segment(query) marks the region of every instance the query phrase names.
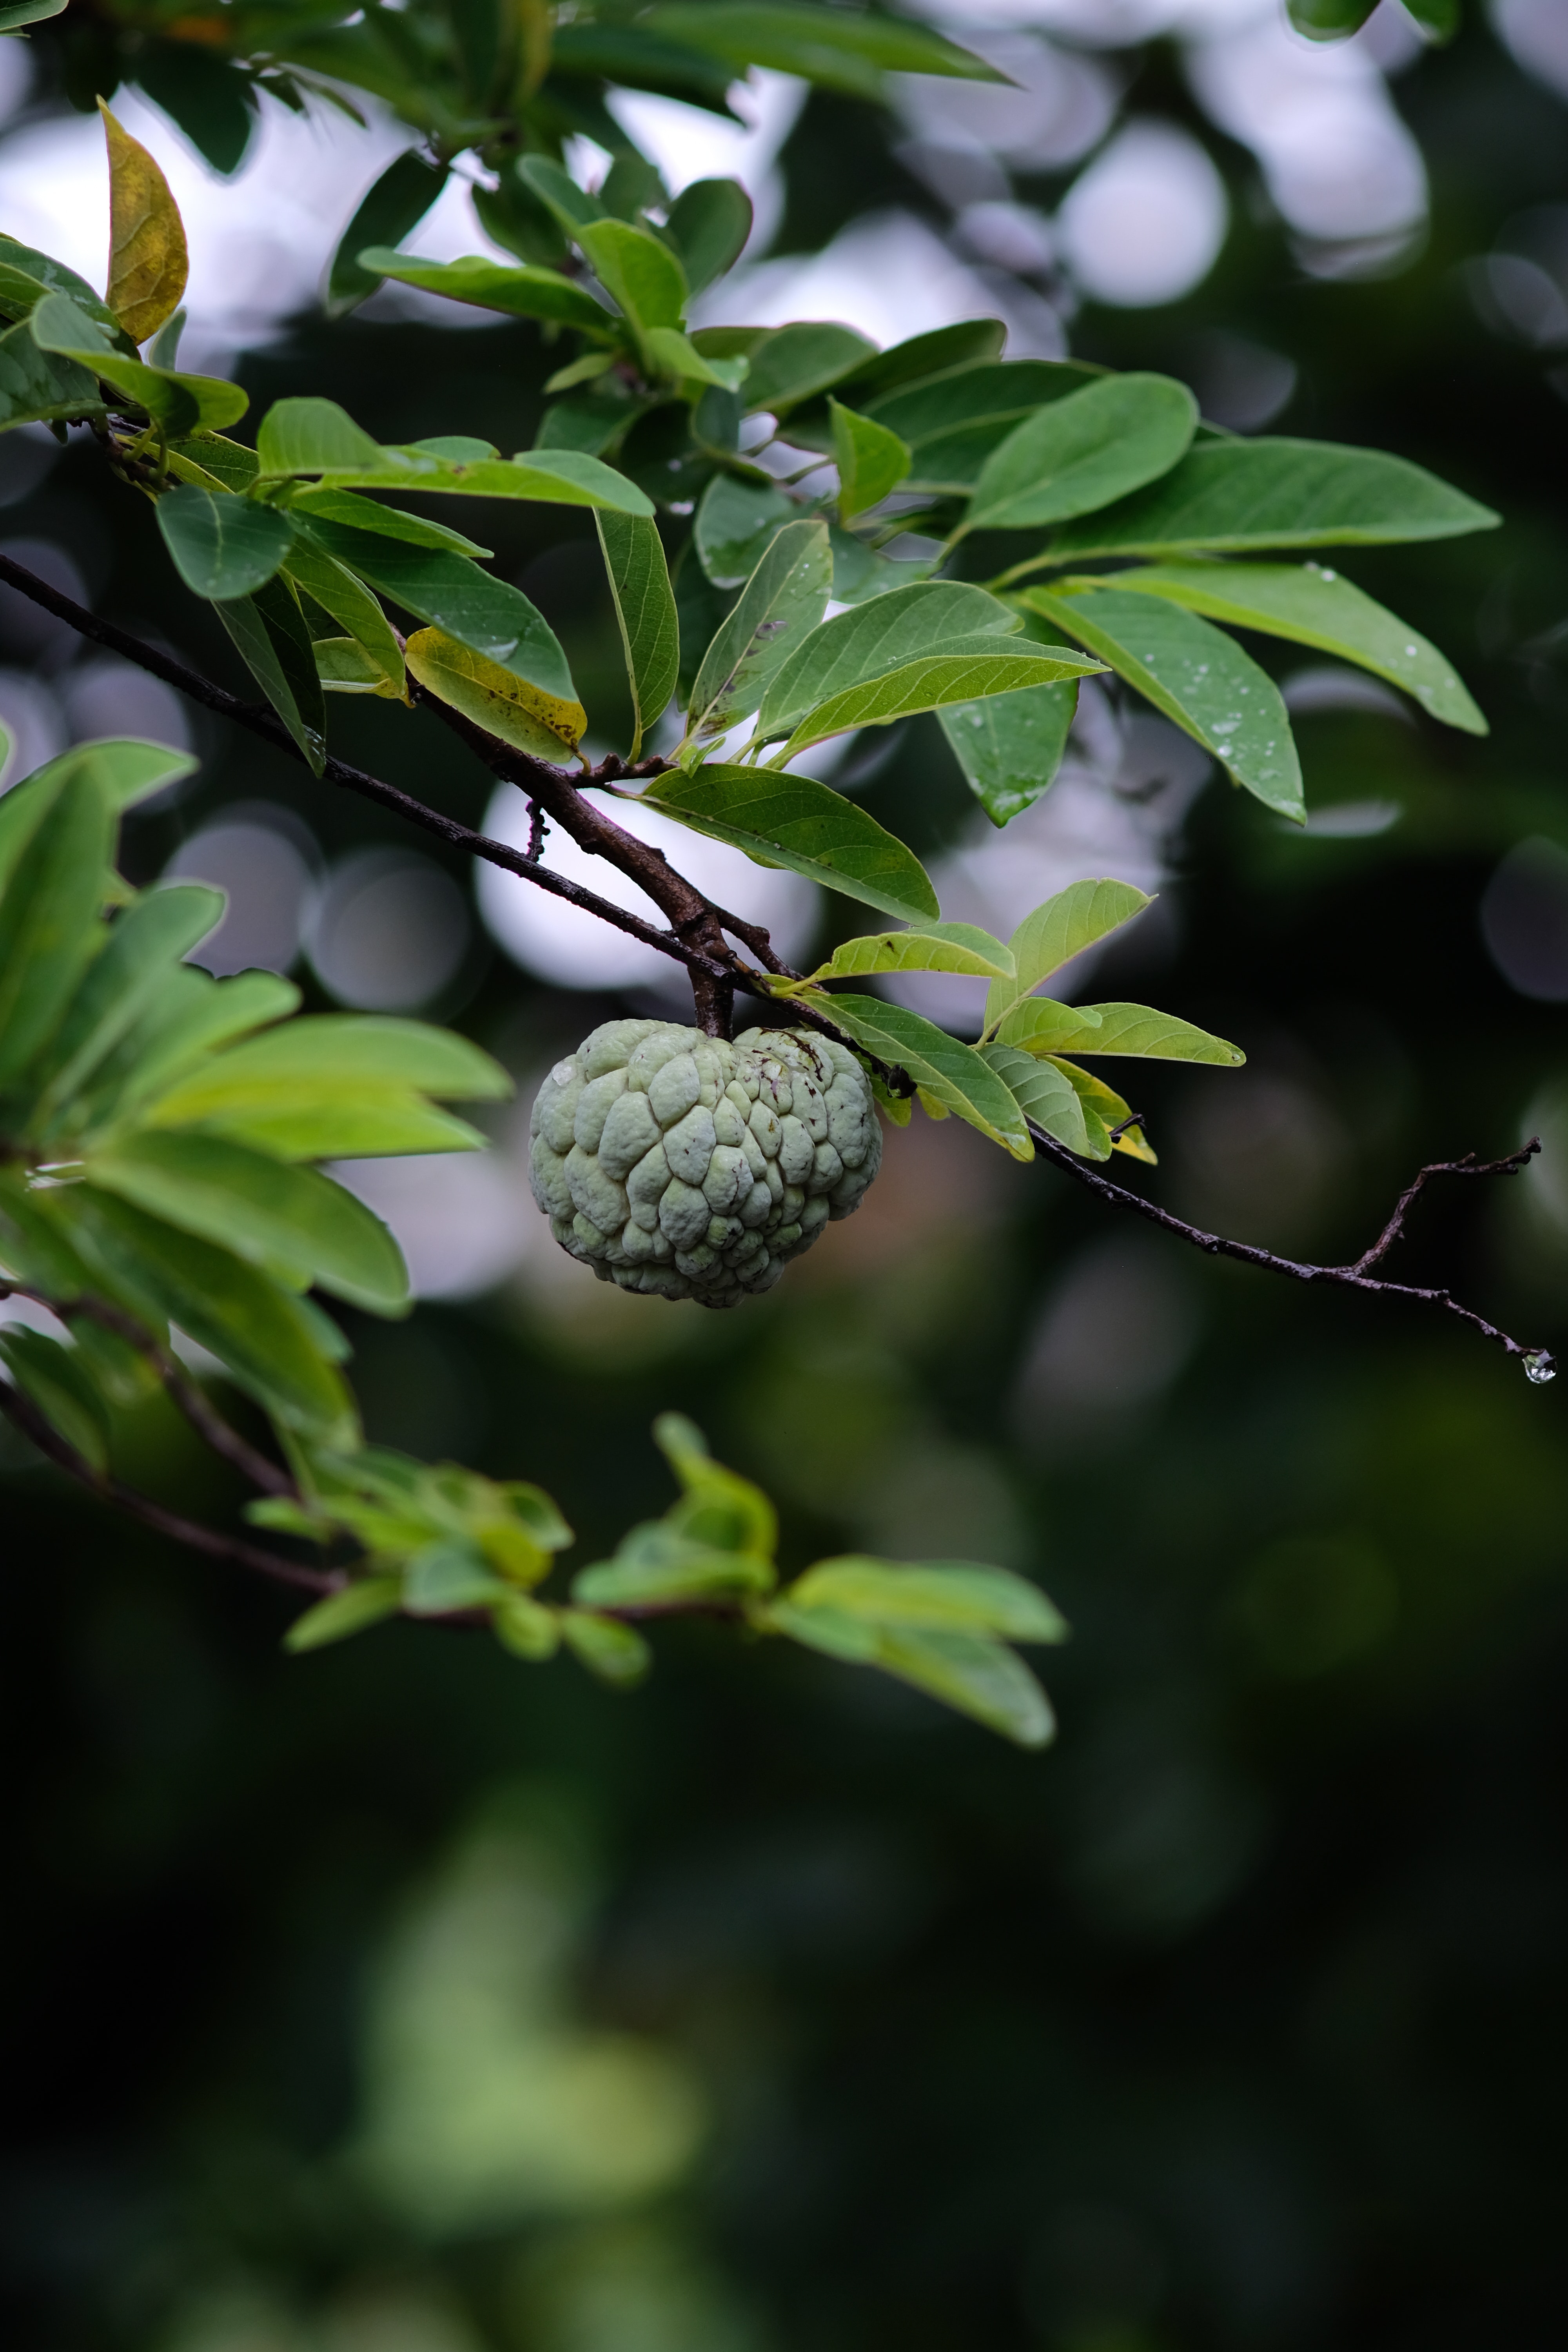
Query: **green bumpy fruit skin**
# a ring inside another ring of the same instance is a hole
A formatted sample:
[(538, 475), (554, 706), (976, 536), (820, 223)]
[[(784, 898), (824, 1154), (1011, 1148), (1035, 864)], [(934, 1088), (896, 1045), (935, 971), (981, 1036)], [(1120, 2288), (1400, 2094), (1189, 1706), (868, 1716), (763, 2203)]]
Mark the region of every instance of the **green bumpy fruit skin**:
[(731, 1043), (673, 1024), (628, 1018), (602, 1024), (543, 1080), (531, 1116), (531, 1187), (560, 1245), (621, 1288), (723, 1308), (773, 1286), (789, 1261), (810, 1246), (827, 1221), (851, 1214), (880, 1167), (881, 1134), (868, 1078), (848, 1049), (808, 1031), (748, 1030)]

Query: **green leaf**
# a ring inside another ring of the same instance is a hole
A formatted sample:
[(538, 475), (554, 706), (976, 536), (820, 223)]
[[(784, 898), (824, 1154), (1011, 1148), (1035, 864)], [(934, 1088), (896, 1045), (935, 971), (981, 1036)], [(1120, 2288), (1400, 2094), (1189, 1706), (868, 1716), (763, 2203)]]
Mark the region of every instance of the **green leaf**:
[(98, 322), (66, 295), (48, 294), (35, 307), (28, 322), (29, 331), (41, 351), (61, 354), (78, 362), (161, 424), (169, 436), (186, 435), (198, 426), (219, 428), (238, 421), (248, 408), (248, 396), (233, 382), (157, 368), (121, 354)]
[(1078, 681), (1068, 680), (943, 708), (937, 716), (970, 788), (994, 825), (1001, 827), (1033, 803), (1050, 787), (1059, 768), (1077, 708)]
[(462, 1538), (447, 1538), (423, 1546), (408, 1561), (404, 1580), (403, 1603), (409, 1615), (439, 1616), (457, 1611), (485, 1607), (510, 1599), (508, 1586), (492, 1571), (474, 1544)]
[(135, 348), (113, 312), (88, 282), (58, 260), (0, 232), (0, 317), (25, 320), (46, 291), (64, 294), (100, 327), (128, 357), (135, 356)]
[[(312, 548), (297, 542), (285, 567), (285, 575), (295, 587), (307, 593), (349, 633), (341, 643), (353, 646), (363, 666), (358, 682), (402, 698), (405, 693), (405, 657), (396, 636), (374, 594), (349, 569)], [(316, 656), (321, 669), (321, 642), (316, 641)]]
[(793, 74), (850, 96), (880, 99), (886, 72), (929, 74), (992, 82), (1004, 79), (989, 64), (925, 26), (861, 10), (831, 10), (787, 0), (669, 0), (650, 9), (643, 20), (648, 30), (722, 58), (742, 72), (753, 66)]
[(114, 1293), (142, 1316), (171, 1322), (220, 1359), (237, 1381), (288, 1425), (331, 1443), (353, 1442), (355, 1426), (351, 1401), (339, 1371), (321, 1345), (316, 1320), (300, 1299), (225, 1248), (188, 1234), (92, 1186), (72, 1186), (60, 1206), (72, 1239), (84, 1255), (96, 1262)]
[[(158, 743), (136, 739), (107, 738), (75, 745), (26, 780), (29, 789), (47, 778), (54, 786), (79, 773), (89, 773), (115, 812), (122, 812), (153, 792), (195, 772), (199, 763), (195, 756)], [(9, 808), (25, 787), (17, 785), (5, 795), (5, 805)]]
[(100, 97), (98, 104), (106, 140), (110, 193), (110, 246), (106, 303), (134, 343), (147, 341), (179, 307), (188, 278), (188, 255), (183, 221), (163, 173), (150, 153), (124, 131)]
[(805, 777), (745, 766), (708, 763), (689, 774), (672, 770), (652, 780), (642, 796), (646, 802), (696, 831), (740, 848), (760, 864), (786, 868), (891, 915), (916, 921), (939, 913), (939, 901), (915, 855), (865, 811), (826, 785)]
[(731, 179), (705, 179), (689, 184), (668, 210), (666, 231), (679, 254), (690, 294), (698, 295), (731, 268), (742, 252), (752, 230), (753, 213), (750, 197), (739, 182)]
[(237, 67), (188, 40), (151, 42), (135, 57), (134, 78), (142, 93), (176, 124), (194, 146), (221, 176), (232, 176), (245, 158), (258, 121), (255, 87)]
[(963, 493), (973, 490), (991, 453), (1039, 408), (1104, 380), (1102, 371), (1079, 362), (997, 360), (900, 386), (869, 400), (866, 412), (910, 445), (915, 459), (909, 487), (916, 489)]
[(201, 431), (185, 438), (169, 442), (167, 448), (168, 464), (177, 479), (194, 481), (199, 487), (245, 492), (256, 480), (258, 469), (256, 453), (242, 444), (211, 431)]
[(633, 703), (634, 733), (628, 759), (636, 762), (647, 733), (669, 703), (677, 684), (679, 656), (679, 630), (675, 601), (658, 524), (651, 519), (628, 517), (600, 510), (595, 515), (595, 525), (616, 614)]
[(987, 1634), (1019, 1641), (1058, 1643), (1068, 1637), (1066, 1622), (1038, 1588), (1022, 1577), (1003, 1569), (964, 1562), (935, 1561), (902, 1565), (852, 1554), (818, 1562), (788, 1589), (785, 1598), (797, 1609), (826, 1607), (879, 1624), (914, 1625)]
[(1016, 1047), (990, 1044), (980, 1047), (982, 1057), (1009, 1089), (1025, 1118), (1073, 1151), (1087, 1157), (1105, 1157), (1110, 1150), (1100, 1129), (1101, 1149), (1091, 1150), (1089, 1132), (1078, 1090), (1053, 1063), (1037, 1060)]
[(62, 1307), (91, 1291), (93, 1276), (74, 1247), (58, 1213), (63, 1192), (70, 1188), (30, 1189), (27, 1174), (18, 1165), (0, 1166), (0, 1260), (7, 1277), (39, 1291)]
[(823, 618), (831, 583), (832, 558), (826, 526), (818, 520), (786, 524), (769, 544), (741, 595), (708, 647), (693, 687), (687, 715), (688, 739), (701, 741), (720, 737), (763, 701), (773, 680), (797, 646)]
[(993, 1029), (1010, 1005), (1026, 996), (1065, 964), (1144, 909), (1152, 900), (1129, 883), (1105, 878), (1090, 878), (1075, 883), (1032, 911), (1016, 929), (1009, 943), (1016, 961), (1016, 988), (993, 987), (988, 992), (984, 1015), (986, 1029)]
[(407, 667), (421, 686), (511, 747), (556, 763), (574, 755), (587, 721), (584, 706), (574, 698), (545, 692), (437, 629), (427, 628), (409, 636), (404, 648)]
[(293, 528), (286, 514), (243, 499), (185, 484), (157, 499), (155, 510), (161, 534), (183, 582), (196, 594), (216, 602), (251, 594), (275, 575), (293, 542)]
[(823, 1013), (856, 1044), (879, 1059), (903, 1068), (920, 1087), (1025, 1162), (1033, 1158), (1033, 1146), (1013, 1095), (976, 1051), (902, 1006), (858, 995), (828, 995), (825, 991), (815, 1000)]
[(837, 1610), (798, 1608), (786, 1599), (771, 1604), (763, 1622), (799, 1642), (842, 1661), (874, 1666), (923, 1691), (1026, 1748), (1047, 1744), (1056, 1728), (1047, 1700), (1031, 1672), (1011, 1649), (983, 1636), (916, 1628), (877, 1625)]
[(558, 1613), (561, 1635), (578, 1660), (600, 1679), (616, 1687), (630, 1687), (642, 1680), (651, 1666), (652, 1655), (647, 1644), (635, 1630), (613, 1619), (579, 1609), (567, 1609)]
[[(612, 509), (632, 514), (651, 515), (655, 509), (650, 498), (625, 477), (590, 454), (566, 448), (521, 453), (511, 458), (452, 458), (415, 445), (383, 448), (377, 467), (363, 469), (341, 469), (324, 479), (325, 489), (342, 491), (360, 485), (383, 490), (409, 489), (427, 494), (492, 498)], [(323, 511), (321, 490), (294, 499), (292, 511), (306, 504)]]
[(383, 246), (372, 246), (359, 256), (362, 271), (377, 281), (388, 278), (466, 304), (512, 317), (526, 317), (573, 328), (607, 342), (615, 341), (618, 321), (590, 293), (553, 269), (525, 265), (514, 266), (471, 255), (446, 263), (404, 257)]
[(1109, 589), (1066, 596), (1034, 588), (1024, 593), (1028, 604), (1104, 658), (1117, 672), (1220, 761), (1234, 780), (1268, 807), (1300, 823), (1306, 817), (1300, 762), (1284, 701), (1273, 681), (1227, 635), (1195, 615), (1159, 599)]
[(1434, 719), (1477, 735), (1488, 733), (1487, 721), (1444, 656), (1415, 630), (1333, 571), (1316, 565), (1199, 563), (1130, 569), (1115, 575), (1118, 590), (1158, 595), (1209, 618), (1314, 646), (1365, 667), (1411, 694)]
[(1431, 42), (1436, 45), (1444, 45), (1457, 35), (1460, 23), (1459, 0), (1405, 0), (1407, 12)]
[(1289, 15), (1294, 29), (1312, 39), (1339, 40), (1357, 31), (1371, 15), (1378, 0), (1288, 0)]
[(505, 1099), (514, 1092), (512, 1080), (500, 1065), (469, 1041), (450, 1031), (412, 1020), (365, 1014), (319, 1014), (301, 1017), (230, 1050), (212, 1067), (234, 1078), (242, 1074), (349, 1083), (357, 1077), (410, 1086), (438, 1099)]
[(45, 354), (35, 341), (26, 319), (0, 336), (0, 430), (35, 422), (66, 422), (105, 414), (105, 404), (95, 374), (74, 361)]
[[(971, 924), (934, 922), (917, 929), (851, 939), (836, 949), (830, 960), (806, 977), (814, 984), (835, 979), (903, 971), (933, 971), (1005, 981), (1016, 977), (1012, 952), (984, 929)], [(777, 979), (770, 981), (770, 992), (783, 995), (800, 983)]]
[(542, 155), (531, 154), (521, 157), (516, 167), (519, 177), (549, 209), (569, 236), (575, 239), (578, 229), (608, 217), (598, 199), (579, 188), (561, 164)]
[(300, 486), (289, 499), (287, 512), (296, 523), (314, 524), (320, 522), (339, 525), (426, 549), (479, 558), (489, 558), (494, 551), (441, 523), (337, 487), (311, 484)]
[(969, 320), (912, 337), (866, 360), (840, 383), (840, 391), (857, 394), (856, 404), (884, 396), (902, 385), (1001, 359), (1006, 338), (1005, 324), (998, 319)]
[(829, 404), (839, 481), (838, 511), (842, 524), (879, 503), (910, 471), (913, 456), (906, 444), (881, 424), (830, 399)]
[(427, 624), (559, 701), (576, 703), (577, 697), (564, 653), (544, 618), (521, 593), (461, 556), (421, 548), (312, 517), (306, 527), (310, 541)]
[(51, 1338), (14, 1324), (0, 1330), (0, 1358), (9, 1369), (18, 1387), (61, 1438), (101, 1477), (109, 1466), (109, 1421), (102, 1398), (71, 1350)]
[(722, 111), (727, 90), (734, 78), (731, 68), (689, 47), (649, 33), (635, 24), (579, 22), (556, 25), (551, 46), (551, 74), (578, 76), (596, 82), (606, 79), (629, 89), (656, 91)]
[(0, 31), (14, 32), (30, 24), (46, 20), (63, 13), (68, 0), (9, 0), (9, 4), (0, 8)]
[(739, 586), (751, 576), (778, 529), (803, 515), (799, 502), (770, 485), (742, 480), (722, 470), (714, 475), (699, 503), (693, 525), (693, 546), (703, 571), (715, 586)]
[(314, 1604), (289, 1627), (282, 1645), (290, 1653), (300, 1654), (345, 1639), (402, 1611), (403, 1585), (400, 1577), (371, 1575), (358, 1579)]
[(325, 305), (329, 317), (342, 317), (375, 290), (384, 272), (365, 266), (360, 257), (364, 248), (395, 247), (429, 212), (446, 184), (448, 167), (433, 163), (418, 150), (410, 149), (394, 160), (363, 195), (338, 246), (329, 270)]
[(484, 1140), (471, 1128), (426, 1106), (419, 1097), (504, 1099), (513, 1089), (506, 1071), (467, 1040), (424, 1024), (365, 1015), (311, 1015), (280, 1025), (233, 1047), (178, 1079), (146, 1109), (146, 1124), (159, 1128), (204, 1127), (289, 1159), (336, 1158), (475, 1148)]
[(771, 1559), (744, 1551), (705, 1544), (660, 1521), (636, 1526), (623, 1538), (614, 1559), (584, 1569), (573, 1580), (571, 1590), (574, 1601), (593, 1608), (640, 1608), (763, 1593), (771, 1590), (776, 1576)]
[[(1100, 1077), (1060, 1057), (1051, 1057), (1049, 1064), (1040, 1063), (1039, 1067), (1053, 1066), (1077, 1091), (1089, 1139), (1085, 1156), (1104, 1160), (1115, 1150), (1150, 1165), (1157, 1165), (1157, 1156), (1149, 1146), (1141, 1127), (1129, 1124), (1131, 1115), (1127, 1102)], [(1112, 1131), (1121, 1126), (1125, 1131), (1113, 1139)]]
[(1496, 527), (1501, 518), (1408, 461), (1379, 452), (1300, 439), (1259, 437), (1200, 443), (1164, 478), (1098, 514), (1069, 524), (1053, 541), (1052, 559), (1105, 554), (1176, 555), (1195, 551), (1244, 552), (1279, 547), (1373, 544), (1445, 538)]
[(1247, 1056), (1236, 1046), (1170, 1014), (1141, 1005), (1118, 1002), (1072, 1009), (1037, 998), (1029, 998), (1008, 1013), (997, 1031), (998, 1042), (1039, 1055), (1059, 1053), (1130, 1055), (1232, 1066), (1243, 1065)]
[(777, 1547), (777, 1517), (772, 1502), (761, 1488), (712, 1458), (703, 1433), (686, 1415), (664, 1412), (653, 1423), (654, 1439), (682, 1486), (683, 1497), (667, 1515), (666, 1521), (689, 1538), (698, 1537), (721, 1549), (749, 1553), (770, 1562)]
[(1187, 387), (1165, 376), (1136, 373), (1107, 377), (1047, 405), (1016, 426), (989, 456), (980, 474), (966, 519), (969, 529), (1016, 530), (1039, 526), (1095, 510), (1168, 472), (1187, 449), (1198, 420), (1197, 404)]
[[(68, 769), (63, 762), (53, 779), (35, 780), (30, 799), (16, 811), (9, 826), (0, 823), (0, 874), (6, 873), (8, 846), (16, 846), (0, 902), (0, 1086), (14, 1082), (54, 1034), (84, 973), (104, 941), (98, 915), (113, 841), (115, 812), (97, 770), (83, 763)], [(1, 813), (27, 788), (24, 786), (0, 803)]]
[(381, 463), (381, 448), (335, 402), (317, 397), (290, 397), (274, 403), (262, 420), (256, 437), (258, 469), (262, 478), (338, 471), (376, 470)]
[(762, 338), (750, 352), (744, 398), (748, 411), (767, 411), (783, 417), (802, 402), (837, 383), (875, 354), (875, 345), (851, 329), (831, 323), (802, 322), (780, 327)]
[(645, 331), (641, 340), (645, 365), (650, 375), (683, 384), (698, 383), (716, 386), (728, 393), (737, 392), (746, 374), (747, 363), (743, 359), (707, 359), (685, 334), (672, 328), (655, 327)]
[(650, 329), (679, 329), (683, 323), (688, 296), (685, 275), (677, 255), (651, 232), (623, 221), (606, 219), (576, 228), (574, 236), (594, 271), (641, 339)]
[(54, 1036), (45, 1073), (47, 1081), (32, 1127), (43, 1133), (61, 1106), (84, 1086), (151, 1003), (165, 981), (169, 970), (222, 919), (225, 893), (199, 884), (181, 884), (154, 888), (117, 919), (105, 947), (89, 969)]
[(236, 647), (316, 776), (323, 774), (325, 757), (325, 711), (310, 638), (292, 589), (276, 578), (252, 595), (229, 597), (214, 607)]
[(894, 560), (887, 557), (847, 530), (830, 524), (829, 533), (834, 557), (833, 599), (844, 605), (855, 604), (929, 580), (940, 559)]
[(135, 1111), (139, 1105), (152, 1100), (208, 1055), (254, 1030), (284, 1018), (298, 1008), (300, 992), (281, 976), (255, 970), (219, 981), (189, 964), (166, 973), (153, 1001), (107, 1059), (89, 1097), (71, 1117), (72, 1132), (96, 1131)]
[(310, 1170), (288, 1166), (222, 1137), (171, 1131), (128, 1136), (89, 1155), (83, 1166), (86, 1181), (191, 1234), (219, 1243), (257, 1265), (295, 1267), (334, 1295), (375, 1313), (397, 1313), (408, 1305), (407, 1272), (395, 1240), (380, 1220), (339, 1184)]
[(771, 764), (781, 765), (815, 743), (840, 732), (894, 720), (993, 694), (1005, 694), (1036, 681), (1050, 682), (1100, 669), (1100, 664), (1084, 660), (1067, 646), (1043, 646), (1021, 639), (998, 643), (994, 634), (954, 638), (942, 652), (924, 655), (895, 670), (829, 698), (804, 718)]
[(542, 1663), (554, 1655), (560, 1645), (561, 1633), (559, 1618), (554, 1611), (521, 1594), (513, 1594), (492, 1606), (491, 1625), (501, 1645), (528, 1663)]
[(895, 672), (920, 656), (944, 651), (954, 639), (1016, 636), (1021, 625), (1019, 614), (983, 589), (956, 582), (925, 582), (912, 584), (841, 614), (814, 629), (779, 670), (762, 703), (758, 731), (765, 740), (789, 734), (806, 716), (831, 698)]

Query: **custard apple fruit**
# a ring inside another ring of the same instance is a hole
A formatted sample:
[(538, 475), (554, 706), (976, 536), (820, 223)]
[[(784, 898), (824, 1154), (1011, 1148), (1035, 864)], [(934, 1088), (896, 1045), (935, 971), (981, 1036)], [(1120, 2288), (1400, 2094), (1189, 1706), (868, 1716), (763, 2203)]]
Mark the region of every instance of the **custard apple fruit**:
[(879, 1170), (882, 1140), (868, 1077), (848, 1050), (809, 1031), (751, 1029), (729, 1043), (668, 1022), (625, 1018), (604, 1024), (549, 1073), (537, 1097), (531, 1120), (531, 1188), (562, 1247), (623, 1288), (724, 1308), (772, 1286), (789, 1260), (809, 1247), (828, 1220), (851, 1213)]

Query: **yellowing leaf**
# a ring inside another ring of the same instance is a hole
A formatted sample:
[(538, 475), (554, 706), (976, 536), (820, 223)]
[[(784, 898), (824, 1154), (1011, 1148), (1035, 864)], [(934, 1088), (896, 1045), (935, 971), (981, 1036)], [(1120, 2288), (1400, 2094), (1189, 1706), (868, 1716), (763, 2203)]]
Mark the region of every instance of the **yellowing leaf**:
[(188, 277), (188, 255), (183, 222), (164, 177), (152, 155), (126, 132), (100, 99), (107, 144), (110, 182), (110, 247), (107, 301), (127, 332), (139, 346), (153, 335), (179, 306)]
[(426, 627), (408, 638), (405, 648), (406, 666), (417, 681), (430, 692), (513, 748), (558, 763), (563, 754), (574, 754), (587, 720), (582, 704), (552, 695), (521, 678), (435, 627)]

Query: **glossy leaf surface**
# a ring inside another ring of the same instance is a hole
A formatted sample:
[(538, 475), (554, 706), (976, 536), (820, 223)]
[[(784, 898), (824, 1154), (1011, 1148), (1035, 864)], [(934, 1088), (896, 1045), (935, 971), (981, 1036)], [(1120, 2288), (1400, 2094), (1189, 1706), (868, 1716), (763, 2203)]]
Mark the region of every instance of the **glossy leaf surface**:
[(1186, 450), (1198, 420), (1197, 404), (1185, 386), (1158, 374), (1131, 373), (1104, 378), (1042, 408), (1015, 428), (984, 462), (966, 517), (972, 529), (1016, 530), (1045, 525), (1100, 508), (1168, 472)]
[(1496, 527), (1499, 516), (1407, 460), (1373, 451), (1298, 439), (1259, 437), (1200, 443), (1163, 479), (1110, 508), (1065, 526), (1053, 542), (1052, 556), (1110, 553), (1179, 554), (1193, 551), (1241, 552), (1272, 548), (1384, 543), (1444, 538)]
[(691, 828), (740, 848), (762, 864), (785, 867), (891, 915), (915, 921), (940, 912), (930, 879), (911, 851), (852, 801), (810, 778), (747, 767), (708, 763), (689, 774), (675, 770), (652, 780), (643, 798)]
[(679, 659), (679, 620), (664, 551), (656, 521), (598, 510), (595, 524), (617, 617), (634, 709), (634, 739), (628, 757), (637, 759), (646, 732), (667, 708), (676, 688)]
[(1487, 722), (1447, 658), (1416, 631), (1332, 570), (1310, 562), (1304, 565), (1209, 563), (1139, 567), (1116, 575), (1119, 589), (1161, 596), (1207, 618), (1308, 645), (1363, 667), (1406, 691), (1435, 719), (1476, 735), (1488, 732)]
[(1113, 588), (1065, 597), (1037, 588), (1024, 592), (1032, 607), (1099, 655), (1151, 702), (1219, 760), (1232, 778), (1268, 807), (1300, 823), (1306, 816), (1300, 761), (1283, 699), (1273, 681), (1226, 634), (1179, 606)]

